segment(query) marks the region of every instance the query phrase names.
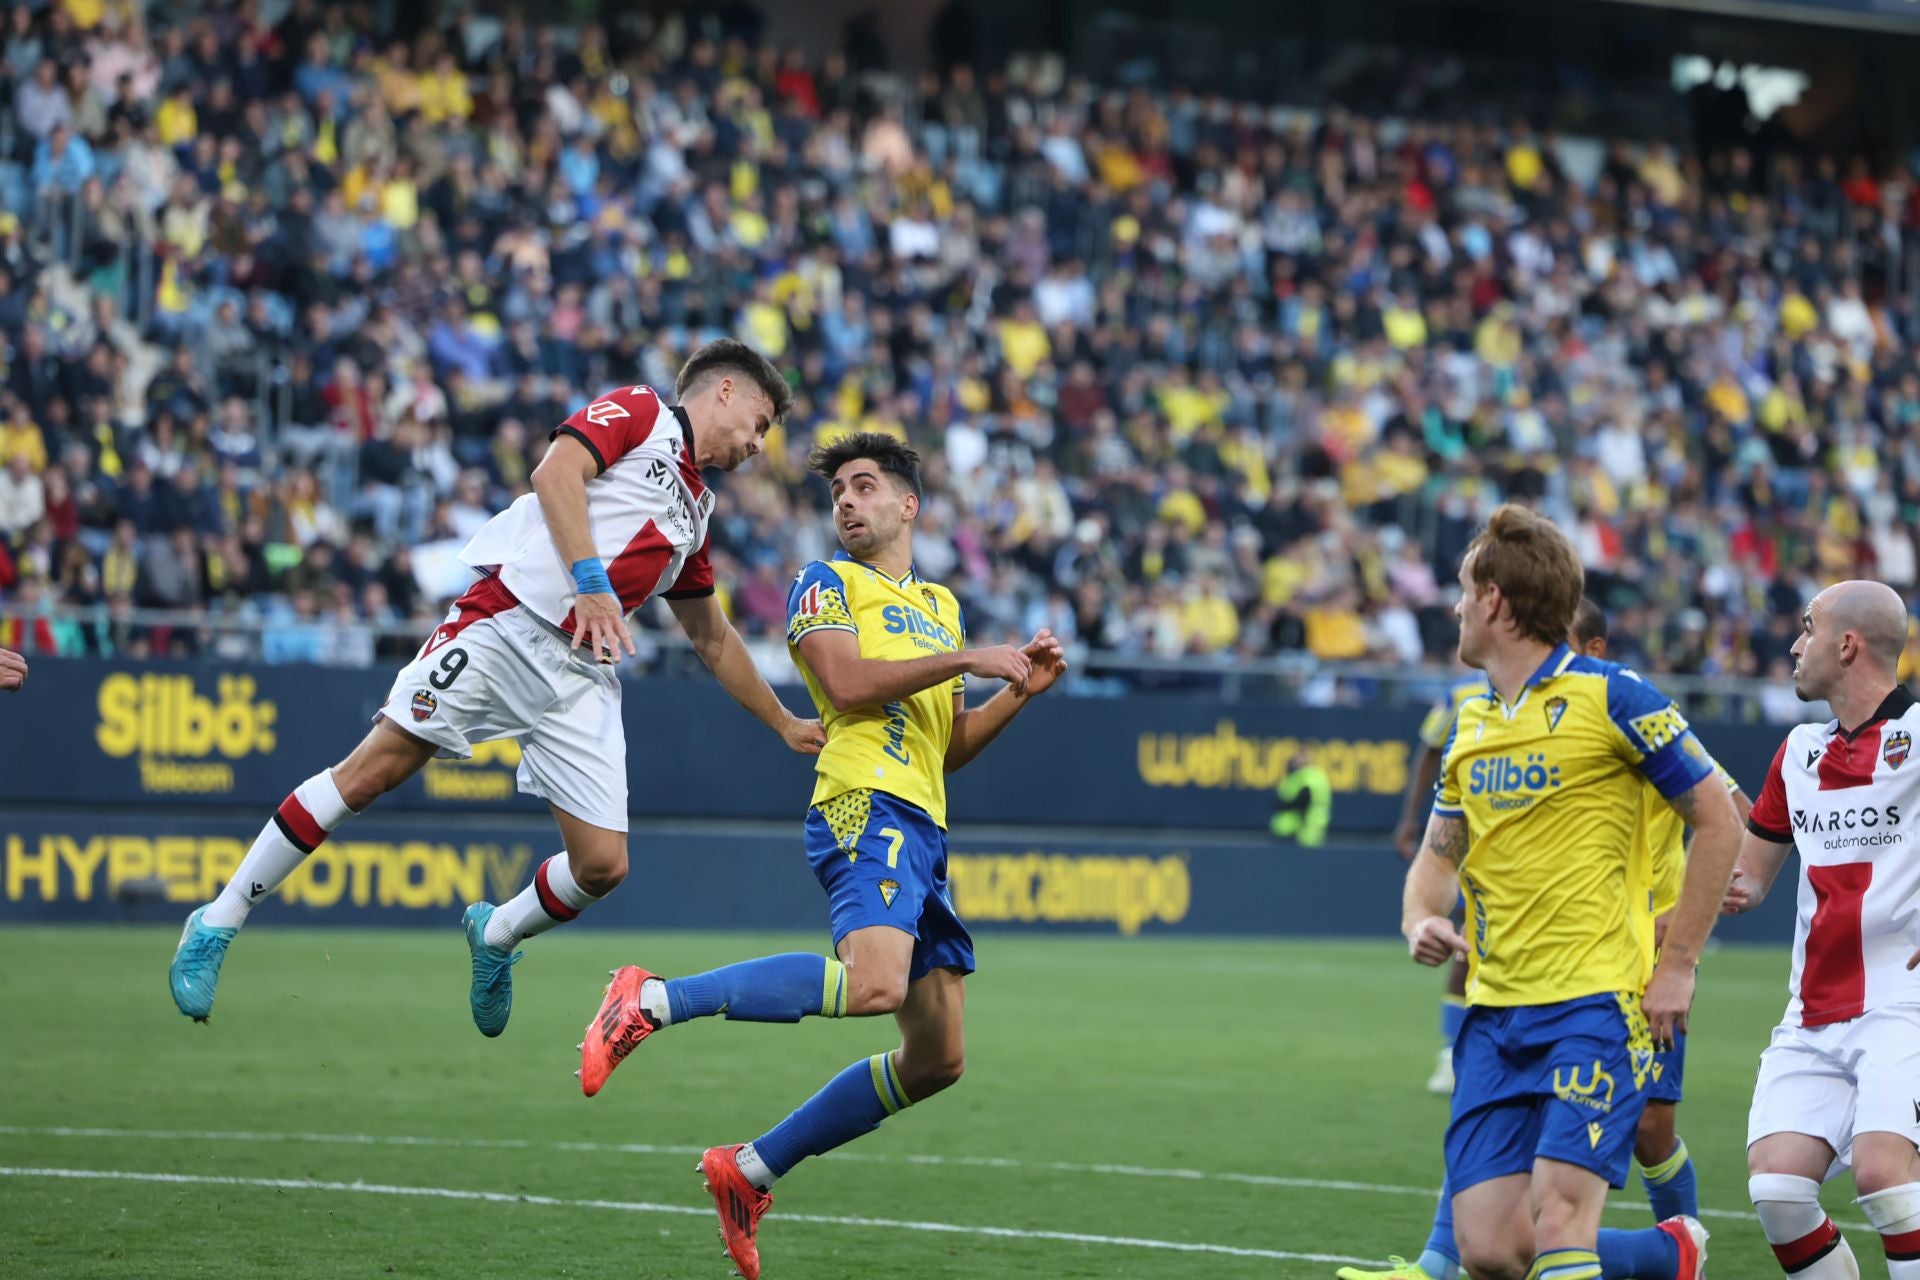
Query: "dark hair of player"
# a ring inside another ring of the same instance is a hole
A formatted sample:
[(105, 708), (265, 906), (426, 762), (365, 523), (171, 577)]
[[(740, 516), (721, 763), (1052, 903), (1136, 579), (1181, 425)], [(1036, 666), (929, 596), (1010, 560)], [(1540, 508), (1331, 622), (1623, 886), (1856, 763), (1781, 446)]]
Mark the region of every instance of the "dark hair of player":
[(1609, 639), (1609, 626), (1607, 617), (1603, 609), (1589, 597), (1583, 596), (1576, 612), (1572, 628), (1573, 637), (1582, 646), (1597, 639), (1602, 641)]
[(1584, 569), (1570, 541), (1550, 519), (1517, 504), (1509, 503), (1499, 506), (1467, 549), (1469, 580), (1477, 586), (1498, 585), (1518, 631), (1526, 637), (1554, 646), (1565, 642), (1584, 594)]
[(677, 375), (675, 386), (676, 399), (683, 400), (709, 378), (730, 373), (742, 375), (766, 395), (773, 408), (773, 422), (782, 421), (791, 408), (793, 397), (792, 389), (773, 364), (747, 344), (731, 338), (711, 341), (696, 350)]
[(893, 477), (918, 498), (922, 496), (920, 460), (917, 452), (893, 436), (878, 432), (855, 432), (840, 437), (828, 445), (813, 448), (808, 460), (809, 469), (830, 481), (845, 464), (856, 459), (872, 460), (884, 473)]

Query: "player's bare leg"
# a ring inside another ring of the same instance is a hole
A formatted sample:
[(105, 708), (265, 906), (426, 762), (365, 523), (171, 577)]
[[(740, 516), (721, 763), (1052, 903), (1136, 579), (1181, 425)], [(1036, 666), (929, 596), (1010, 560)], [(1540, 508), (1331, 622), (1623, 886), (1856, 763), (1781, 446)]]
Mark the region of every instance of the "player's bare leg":
[(1850, 1246), (1819, 1202), (1819, 1190), (1837, 1156), (1826, 1140), (1809, 1134), (1784, 1132), (1764, 1136), (1748, 1148), (1749, 1192), (1766, 1237), (1783, 1269), (1801, 1280), (1858, 1280), (1861, 1271)]
[(1530, 1203), (1530, 1177), (1526, 1174), (1514, 1174), (1487, 1180), (1456, 1192), (1453, 1199), (1455, 1231), (1464, 1270), (1479, 1280), (1523, 1280), (1532, 1261), (1534, 1232)]
[(170, 989), (179, 1011), (201, 1023), (209, 1018), (225, 954), (255, 904), (280, 885), (335, 828), (414, 775), (435, 754), (436, 746), (408, 733), (383, 716), (345, 760), (305, 781), (290, 794), (258, 835), (231, 879), (214, 901), (196, 909), (188, 918), (170, 967)]
[(538, 865), (528, 886), (510, 900), (497, 906), (483, 901), (470, 904), (461, 918), (471, 957), (470, 1010), (477, 1029), (491, 1038), (505, 1029), (512, 1007), (512, 967), (521, 956), (514, 949), (519, 942), (573, 920), (588, 906), (600, 900), (623, 881), (628, 869), (627, 834), (592, 824), (554, 805), (549, 805), (565, 845), (561, 851)]

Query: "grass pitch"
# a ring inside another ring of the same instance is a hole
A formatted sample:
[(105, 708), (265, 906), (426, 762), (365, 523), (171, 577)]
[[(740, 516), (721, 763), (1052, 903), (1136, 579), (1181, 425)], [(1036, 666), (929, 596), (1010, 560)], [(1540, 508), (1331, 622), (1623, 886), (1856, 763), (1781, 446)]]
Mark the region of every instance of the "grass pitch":
[[(212, 1024), (196, 1027), (174, 1012), (163, 983), (175, 928), (9, 928), (0, 933), (0, 1001), (8, 1050), (0, 1114), (0, 1277), (133, 1277), (723, 1277), (729, 1274), (693, 1164), (701, 1147), (756, 1136), (849, 1062), (894, 1044), (890, 1021), (689, 1025), (651, 1039), (591, 1102), (577, 1092), (574, 1048), (610, 967), (631, 961), (676, 974), (775, 950), (818, 947), (818, 937), (560, 932), (529, 943), (507, 1034), (485, 1041), (467, 1018), (465, 947), (454, 921), (437, 933), (254, 927), (235, 943)], [(1056, 939), (986, 934), (970, 995), (967, 1079), (784, 1181), (760, 1237), (767, 1280), (825, 1277), (1329, 1277), (1339, 1260), (1418, 1253), (1438, 1183), (1445, 1102), (1422, 1092), (1436, 1044), (1437, 975), (1411, 966), (1396, 943)], [(1756, 1056), (1784, 1003), (1785, 953), (1727, 948), (1705, 965), (1680, 1125), (1698, 1164), (1716, 1275), (1766, 1277), (1777, 1270), (1744, 1200), (1743, 1126)], [(1609, 1226), (1650, 1222), (1636, 1186), (1615, 1197)], [(1885, 1275), (1876, 1241), (1854, 1235), (1866, 1275)], [(1840, 1221), (1859, 1221), (1837, 1186), (1827, 1200)]]

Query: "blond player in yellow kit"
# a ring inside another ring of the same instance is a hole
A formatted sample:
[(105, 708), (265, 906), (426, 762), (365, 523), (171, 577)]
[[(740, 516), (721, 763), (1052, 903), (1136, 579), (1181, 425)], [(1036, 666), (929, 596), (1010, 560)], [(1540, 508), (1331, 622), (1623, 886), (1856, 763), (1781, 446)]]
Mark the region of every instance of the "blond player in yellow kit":
[[(920, 580), (913, 567), (912, 532), (921, 497), (918, 456), (890, 435), (858, 432), (814, 452), (809, 466), (829, 481), (841, 554), (803, 568), (790, 591), (788, 643), (827, 734), (805, 827), (808, 858), (828, 897), (836, 959), (799, 953), (759, 958), (691, 977), (663, 980), (637, 967), (618, 969), (582, 1046), (582, 1089), (591, 1097), (636, 1045), (662, 1027), (721, 1013), (733, 1021), (796, 1022), (805, 1016), (856, 1017), (893, 1013), (902, 1037), (898, 1049), (856, 1061), (778, 1125), (752, 1142), (711, 1148), (700, 1161), (730, 1258), (747, 1280), (758, 1277), (757, 1224), (771, 1202), (771, 1184), (803, 1159), (829, 1151), (875, 1128), (883, 1119), (955, 1083), (963, 1070), (963, 980), (974, 968), (973, 946), (948, 894), (945, 776), (972, 761), (1031, 699), (1052, 685), (1066, 667), (1059, 642), (1044, 629), (1026, 645), (967, 649), (958, 602), (945, 587)], [(1007, 682), (985, 705), (965, 708), (963, 682), (970, 675)]]
[[(1467, 1272), (1482, 1280), (1598, 1280), (1603, 1274), (1645, 1280), (1700, 1280), (1706, 1232), (1684, 1216), (1641, 1231), (1600, 1231), (1607, 1190), (1626, 1182), (1654, 1049), (1669, 1047), (1692, 1001), (1695, 963), (1716, 917), (1740, 837), (1734, 806), (1677, 707), (1633, 671), (1574, 653), (1567, 643), (1585, 578), (1573, 547), (1551, 520), (1509, 504), (1495, 511), (1461, 563), (1460, 657), (1489, 675), (1490, 695), (1462, 705), (1442, 761), (1440, 790), (1422, 849), (1408, 872), (1402, 926), (1413, 959), (1431, 966), (1467, 954), (1469, 1011), (1455, 1050), (1456, 1087), (1445, 1145), (1457, 1239)], [(1652, 853), (1640, 836), (1642, 789), (1649, 784), (1696, 830), (1695, 844), (1659, 962), (1652, 960)], [(1463, 888), (1468, 905), (1464, 936), (1447, 917)]]
[[(1646, 1099), (1634, 1140), (1634, 1164), (1641, 1176), (1656, 1222), (1698, 1217), (1697, 1183), (1689, 1153), (1675, 1130), (1675, 1112), (1681, 1096), (1687, 1033), (1676, 1031), (1672, 1048), (1654, 1053), (1643, 1092)], [(1666, 918), (1678, 903), (1686, 859), (1684, 823), (1655, 788), (1650, 783), (1642, 787), (1640, 836), (1651, 857), (1653, 880), (1651, 918), (1635, 917), (1635, 927), (1652, 928), (1655, 950)], [(1336, 1271), (1336, 1280), (1457, 1280), (1461, 1273), (1450, 1195), (1443, 1187), (1427, 1243), (1414, 1261), (1395, 1257), (1385, 1271), (1346, 1266)], [(1568, 643), (1576, 654), (1595, 659), (1607, 658), (1609, 629), (1604, 611), (1590, 599), (1582, 598)], [(1715, 762), (1716, 773), (1733, 798), (1738, 818), (1744, 823), (1750, 803), (1735, 781)], [(1441, 738), (1448, 737), (1461, 700), (1450, 713)]]

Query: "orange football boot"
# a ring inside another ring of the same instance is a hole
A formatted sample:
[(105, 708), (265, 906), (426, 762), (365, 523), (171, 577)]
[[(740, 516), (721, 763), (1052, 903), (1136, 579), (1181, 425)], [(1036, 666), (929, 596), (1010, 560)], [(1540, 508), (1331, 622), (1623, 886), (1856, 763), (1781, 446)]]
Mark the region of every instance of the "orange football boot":
[(712, 1195), (721, 1222), (720, 1235), (738, 1274), (746, 1280), (760, 1280), (760, 1263), (756, 1240), (757, 1225), (772, 1204), (772, 1195), (755, 1187), (738, 1168), (737, 1155), (745, 1143), (708, 1149), (704, 1154), (698, 1167), (706, 1190)]
[(590, 1098), (598, 1093), (616, 1067), (648, 1036), (658, 1029), (642, 1008), (640, 1002), (642, 983), (657, 976), (634, 965), (611, 971), (604, 998), (593, 1020), (587, 1025), (583, 1042), (577, 1046), (582, 1056), (578, 1074), (584, 1094)]

